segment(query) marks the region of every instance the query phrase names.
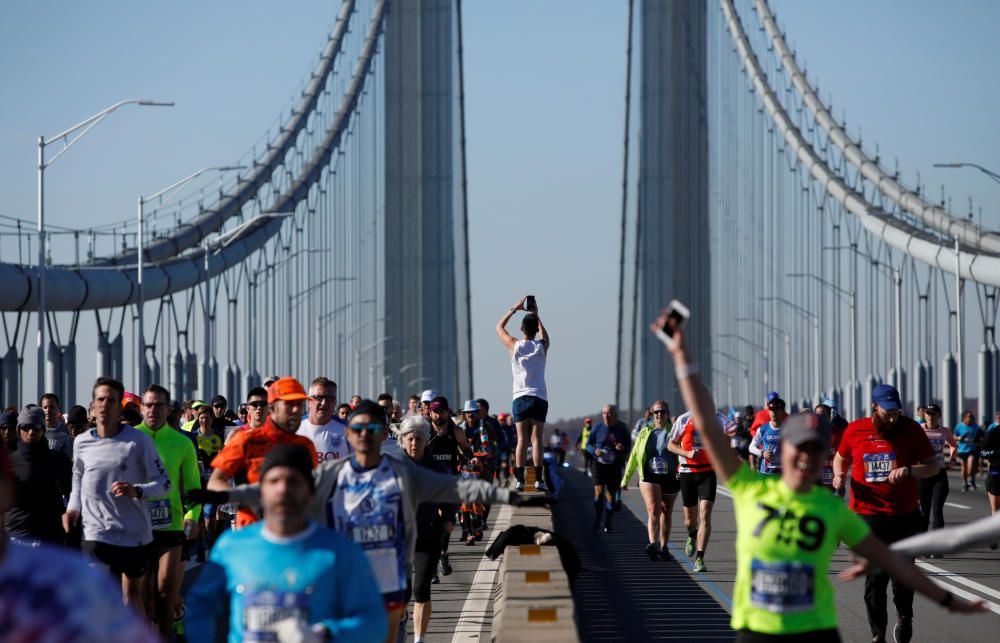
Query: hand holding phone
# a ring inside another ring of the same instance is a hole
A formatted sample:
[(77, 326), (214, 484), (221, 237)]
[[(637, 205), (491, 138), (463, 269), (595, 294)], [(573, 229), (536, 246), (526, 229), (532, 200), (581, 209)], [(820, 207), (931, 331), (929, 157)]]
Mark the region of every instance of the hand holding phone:
[(654, 334), (666, 345), (668, 349), (673, 349), (675, 344), (673, 337), (675, 331), (683, 328), (690, 316), (690, 312), (686, 306), (677, 300), (675, 298), (657, 320), (659, 325), (654, 324)]
[(537, 307), (534, 295), (527, 295), (525, 298), (524, 310), (533, 312), (537, 310)]

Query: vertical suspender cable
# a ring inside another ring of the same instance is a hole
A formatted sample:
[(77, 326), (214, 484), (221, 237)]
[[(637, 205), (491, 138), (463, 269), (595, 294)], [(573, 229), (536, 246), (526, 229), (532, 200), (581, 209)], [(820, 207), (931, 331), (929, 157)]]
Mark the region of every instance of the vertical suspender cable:
[[(622, 192), (621, 211), (619, 296), (615, 386), (614, 401), (615, 405), (619, 405), (622, 380), (621, 376), (623, 328), (625, 263), (629, 154), (630, 115), (633, 23), (634, 0), (629, 0), (628, 6), (627, 29), (627, 47), (625, 101)], [(636, 251), (638, 254), (638, 237), (636, 243)], [(633, 310), (633, 316), (637, 316), (637, 311)]]
[[(462, 227), (464, 251), (465, 306), (466, 328), (468, 336), (467, 352), (468, 384), (470, 397), (475, 394), (473, 379), (473, 353), (472, 348), (471, 297), (468, 220), (468, 198), (466, 164), (466, 137), (464, 81), (463, 33), (462, 6), (461, 0), (456, 0), (457, 40), (458, 75), (459, 93), (460, 147), (462, 212)], [(461, 376), (456, 372), (458, 388), (461, 389)]]

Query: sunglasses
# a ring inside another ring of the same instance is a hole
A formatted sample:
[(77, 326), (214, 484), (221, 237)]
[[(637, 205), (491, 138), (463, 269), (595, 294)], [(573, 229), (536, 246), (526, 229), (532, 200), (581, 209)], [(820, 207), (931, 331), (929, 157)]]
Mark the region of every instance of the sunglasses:
[(336, 396), (317, 395), (310, 396), (314, 401), (322, 403), (323, 402), (331, 402), (336, 400)]
[(250, 407), (257, 408), (261, 408), (267, 406), (267, 402), (265, 401), (254, 401), (252, 402), (247, 402), (247, 406)]
[(367, 430), (373, 433), (379, 433), (383, 427), (380, 423), (374, 422), (366, 424), (349, 424), (347, 428), (351, 430), (356, 432), (360, 432), (364, 430)]
[(214, 407), (212, 408), (218, 408), (225, 409), (227, 405), (225, 404), (216, 404), (212, 406)]
[(667, 413), (668, 412), (664, 409), (653, 409), (655, 410), (651, 410), (651, 414), (655, 415), (659, 415)]
[(37, 426), (31, 425), (33, 426), (22, 426), (18, 429), (25, 432), (38, 431), (40, 432), (44, 430), (43, 427)]

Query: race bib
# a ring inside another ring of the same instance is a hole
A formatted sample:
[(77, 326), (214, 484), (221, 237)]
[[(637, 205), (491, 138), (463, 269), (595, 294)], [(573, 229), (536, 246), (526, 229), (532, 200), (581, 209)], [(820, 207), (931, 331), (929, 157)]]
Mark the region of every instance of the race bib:
[(832, 486), (833, 482), (833, 472), (832, 468), (824, 468), (821, 478), (821, 484), (829, 486)]
[(273, 628), (275, 624), (288, 618), (294, 618), (308, 621), (309, 594), (305, 592), (265, 591), (247, 593), (245, 597), (243, 621), (244, 629), (244, 641), (278, 641), (277, 635)]
[(171, 515), (171, 507), (169, 498), (160, 498), (162, 499), (151, 500), (147, 502), (148, 510), (153, 529), (160, 529), (171, 526), (172, 522)]
[(703, 444), (702, 439), (699, 432), (695, 429), (692, 433), (692, 449), (703, 449)]
[(657, 456), (654, 456), (649, 459), (649, 465), (651, 473), (659, 475), (668, 473), (668, 465), (665, 458)]
[(942, 454), (945, 440), (940, 438), (936, 438), (934, 439), (930, 439), (930, 443), (935, 454)]
[(790, 613), (811, 610), (814, 605), (814, 566), (799, 562), (777, 562), (769, 563), (754, 559), (751, 563), (751, 606), (776, 613)]
[(888, 480), (890, 472), (895, 468), (896, 454), (892, 452), (885, 452), (883, 453), (869, 453), (863, 455), (865, 481), (872, 483), (885, 482)]
[(357, 526), (352, 529), (352, 539), (356, 544), (363, 545), (380, 544), (388, 542), (395, 538), (395, 525), (391, 524), (374, 524), (365, 526)]

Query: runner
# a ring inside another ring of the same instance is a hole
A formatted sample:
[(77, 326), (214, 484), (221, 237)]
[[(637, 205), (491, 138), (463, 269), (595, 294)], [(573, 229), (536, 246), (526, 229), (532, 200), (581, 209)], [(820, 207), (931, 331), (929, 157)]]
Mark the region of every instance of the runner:
[(185, 508), (182, 499), (187, 491), (201, 488), (201, 477), (195, 448), (190, 439), (166, 424), (170, 400), (169, 392), (163, 387), (153, 384), (148, 387), (141, 398), (143, 422), (135, 428), (152, 439), (170, 480), (169, 493), (159, 497), (149, 497), (146, 502), (153, 530), (152, 563), (144, 581), (147, 589), (146, 613), (151, 615), (162, 636), (169, 638), (172, 633), (176, 613), (181, 603), (180, 593), (184, 569), (181, 552), (184, 541), (195, 538), (201, 513), (200, 504)]
[[(1000, 510), (1000, 431), (995, 428), (986, 433), (981, 450), (981, 456), (988, 464), (988, 479), (986, 487), (991, 514), (996, 516)], [(997, 549), (998, 545), (997, 539), (990, 541), (990, 549)], [(952, 453), (954, 458), (954, 450)]]
[(967, 492), (971, 486), (972, 490), (977, 490), (976, 481), (976, 476), (978, 465), (978, 449), (981, 436), (981, 427), (975, 423), (974, 414), (970, 411), (964, 411), (962, 421), (954, 428), (954, 435), (958, 442), (958, 455), (961, 465), (961, 472), (963, 480), (963, 491)]
[[(421, 503), (418, 508), (417, 523), (417, 534), (413, 562), (414, 634), (416, 643), (421, 643), (427, 632), (432, 612), (431, 585), (436, 582), (438, 565), (441, 557), (441, 541), (443, 536), (448, 535), (455, 529), (456, 509), (455, 504), (443, 503)], [(437, 461), (426, 447), (429, 441), (430, 426), (418, 412), (403, 420), (398, 432), (398, 439), (408, 457), (424, 468), (441, 473), (448, 473), (446, 467)]]
[[(212, 462), (213, 471), (207, 485), (210, 490), (225, 491), (233, 487), (231, 481), (255, 483), (259, 480), (259, 470), (265, 456), (277, 444), (303, 444), (313, 455), (315, 464), (317, 457), (313, 443), (306, 437), (295, 434), (300, 424), (304, 400), (308, 397), (301, 384), (295, 378), (287, 377), (276, 381), (269, 387), (267, 402), (270, 412), (264, 424), (258, 429), (237, 432)], [(237, 528), (251, 524), (259, 519), (249, 508), (240, 506), (236, 521)], [(262, 405), (248, 398), (252, 418)], [(259, 389), (254, 389), (250, 392), (252, 397)]]
[(316, 450), (320, 464), (327, 460), (336, 460), (349, 455), (349, 446), (346, 441), (344, 423), (333, 414), (337, 404), (337, 384), (325, 377), (318, 377), (309, 385), (308, 416), (302, 420), (297, 433), (311, 440)]
[(123, 601), (142, 613), (142, 580), (150, 564), (152, 536), (152, 526), (145, 498), (158, 498), (171, 491), (172, 484), (152, 440), (142, 432), (120, 422), (124, 389), (120, 381), (103, 377), (97, 379), (92, 390), (91, 410), (96, 420), (96, 427), (78, 436), (74, 443), (74, 454), (72, 488), (67, 509), (62, 518), (64, 530), (68, 533), (80, 522), (83, 527), (82, 550), (97, 563), (107, 566), (115, 580), (121, 583)]
[(9, 536), (26, 545), (35, 546), (42, 542), (61, 545), (67, 537), (62, 528), (61, 517), (64, 510), (63, 498), (69, 496), (71, 490), (72, 462), (63, 452), (51, 449), (45, 435), (45, 421), (42, 409), (35, 406), (22, 408), (16, 423), (17, 433), (20, 438), (17, 448), (10, 456), (13, 475), (10, 480), (13, 486), (14, 499), (8, 510), (2, 514), (4, 530)]
[(420, 396), (416, 395), (409, 395), (407, 402), (407, 408), (404, 415), (404, 419), (417, 415), (420, 415)]
[(66, 415), (66, 427), (71, 436), (74, 440), (79, 435), (90, 428), (89, 419), (87, 413), (87, 409), (79, 405), (75, 405), (69, 409)]
[(73, 445), (73, 438), (66, 427), (61, 414), (59, 397), (53, 393), (42, 394), (39, 404), (44, 414), (45, 420), (45, 436), (49, 443), (49, 448), (54, 451), (60, 451), (72, 459)]
[(753, 417), (753, 421), (750, 427), (750, 433), (751, 437), (755, 436), (758, 429), (770, 421), (770, 415), (768, 405), (773, 399), (780, 399), (780, 394), (776, 391), (770, 391), (767, 395), (763, 408), (755, 413)]
[[(31, 547), (8, 540), (6, 533), (0, 527), (0, 641), (99, 641), (103, 643), (154, 643), (160, 640), (136, 614), (119, 602), (107, 598), (122, 592), (107, 575), (90, 567), (82, 557), (62, 547), (43, 544)], [(15, 500), (14, 476), (6, 451), (0, 448), (0, 515), (6, 514)], [(42, 439), (43, 431), (33, 431)]]
[(275, 445), (267, 454), (259, 467), (260, 499), (265, 519), (243, 530), (226, 532), (218, 541), (187, 597), (187, 630), (192, 641), (216, 641), (216, 624), (226, 611), (228, 598), (229, 641), (318, 641), (322, 640), (381, 641), (386, 635), (386, 623), (379, 593), (369, 564), (359, 547), (347, 538), (309, 519), (308, 508), (316, 496), (312, 471), (315, 455), (300, 444)]
[(627, 490), (629, 480), (635, 471), (639, 472), (639, 489), (646, 506), (647, 516), (647, 530), (649, 543), (644, 551), (652, 560), (672, 560), (669, 550), (669, 541), (673, 507), (680, 487), (677, 475), (677, 456), (668, 449), (670, 432), (668, 428), (669, 408), (665, 401), (658, 400), (649, 407), (653, 422), (641, 431), (630, 452), (621, 483), (622, 492)]
[(507, 311), (497, 324), (495, 329), (501, 341), (510, 353), (513, 378), (513, 407), (512, 411), (517, 429), (517, 445), (515, 451), (515, 491), (523, 491), (525, 482), (524, 468), (527, 460), (528, 443), (531, 442), (536, 491), (546, 491), (542, 473), (543, 451), (542, 439), (548, 407), (545, 373), (547, 354), (550, 347), (550, 338), (539, 316), (536, 303), (524, 318), (521, 325), (522, 339), (516, 339), (505, 330), (506, 325), (516, 311), (525, 309), (526, 296)]
[(19, 440), (17, 428), (17, 412), (8, 410), (0, 414), (0, 440), (2, 440), (2, 444), (0, 448), (6, 452), (13, 452), (17, 450)]
[(940, 424), (941, 410), (937, 404), (931, 404), (924, 407), (924, 422), (921, 426), (933, 449), (939, 469), (938, 473), (933, 476), (917, 480), (919, 498), (921, 513), (921, 533), (929, 528), (940, 529), (944, 527), (943, 508), (949, 492), (948, 471), (943, 452), (946, 443), (950, 448), (950, 465), (954, 466), (957, 450), (957, 443), (950, 429)]
[[(694, 557), (694, 572), (707, 572), (704, 556), (711, 533), (711, 517), (717, 492), (717, 478), (712, 463), (703, 447), (702, 434), (695, 425), (693, 411), (680, 415), (672, 427), (667, 447), (670, 451), (679, 456), (678, 478), (684, 512), (684, 522), (688, 536), (685, 546), (685, 554), (689, 557)], [(716, 412), (715, 422), (724, 433), (735, 433), (735, 425), (726, 417)]]
[[(828, 577), (831, 559), (840, 541), (948, 609), (959, 612), (984, 611), (983, 603), (972, 604), (935, 585), (911, 563), (890, 551), (841, 500), (815, 485), (821, 473), (830, 438), (830, 424), (813, 413), (796, 414), (783, 430), (782, 475), (768, 477), (754, 472), (729, 448), (726, 437), (713, 420), (714, 404), (687, 352), (683, 329), (674, 327), (671, 353), (683, 401), (692, 411), (696, 425), (703, 427), (704, 448), (720, 478), (731, 490), (735, 506), (737, 567), (731, 623), (739, 642), (809, 641), (814, 643), (839, 642), (834, 591)], [(655, 331), (672, 322), (665, 310), (650, 328)]]
[(593, 456), (586, 448), (591, 430), (592, 421), (590, 417), (584, 418), (584, 424), (581, 433), (579, 444), (579, 450), (582, 454), (584, 461), (584, 470), (588, 477), (593, 477)]
[(787, 417), (785, 401), (780, 398), (772, 398), (767, 405), (769, 421), (757, 429), (749, 446), (750, 464), (752, 468), (763, 474), (772, 475), (780, 475), (782, 459), (780, 454), (781, 442), (781, 426)]
[[(451, 475), (459, 475), (461, 463), (471, 457), (471, 452), (464, 432), (459, 429), (452, 420), (447, 399), (438, 395), (427, 406), (432, 428), (428, 448), (435, 460), (441, 464)], [(441, 575), (448, 576), (453, 572), (448, 552), (450, 543), (451, 533), (449, 532), (441, 535), (441, 548), (440, 567)]]
[[(834, 488), (843, 487), (845, 470), (851, 465), (851, 495), (850, 508), (861, 516), (880, 540), (891, 543), (919, 533), (921, 522), (916, 479), (933, 477), (939, 470), (936, 456), (926, 435), (916, 422), (903, 416), (898, 391), (890, 385), (877, 385), (872, 392), (872, 417), (859, 419), (848, 425), (834, 461)], [(888, 618), (886, 598), (889, 573), (870, 573), (865, 580), (865, 605), (873, 640), (880, 641), (885, 639)], [(913, 590), (899, 579), (893, 579), (893, 600), (898, 616), (893, 635), (897, 643), (911, 641), (913, 621)]]
[(814, 408), (814, 412), (831, 422), (832, 431), (831, 438), (831, 445), (820, 482), (821, 485), (842, 496), (845, 490), (842, 486), (838, 491), (833, 488), (833, 461), (847, 424), (846, 420), (837, 413), (836, 402), (832, 399), (828, 398)]
[[(315, 470), (316, 494), (309, 513), (315, 521), (328, 524), (361, 544), (373, 568), (388, 614), (389, 642), (395, 642), (406, 601), (409, 577), (417, 536), (416, 519), (419, 505), (424, 502), (483, 502), (535, 506), (546, 506), (550, 501), (543, 497), (526, 498), (483, 481), (436, 473), (418, 466), (408, 459), (384, 456), (380, 450), (387, 433), (379, 407), (370, 400), (363, 400), (349, 418), (347, 435), (353, 449), (351, 457), (325, 463)], [(259, 506), (259, 488), (249, 484), (223, 493), (210, 493), (196, 499), (224, 502), (230, 498), (252, 506)]]
[(594, 530), (600, 529), (601, 525), (602, 511), (604, 514), (604, 533), (613, 532), (613, 514), (619, 494), (625, 460), (629, 456), (631, 445), (629, 432), (625, 423), (619, 420), (617, 406), (609, 404), (603, 407), (602, 412), (603, 422), (597, 425), (590, 433), (587, 449), (595, 458), (594, 480), (594, 505), (595, 511)]

